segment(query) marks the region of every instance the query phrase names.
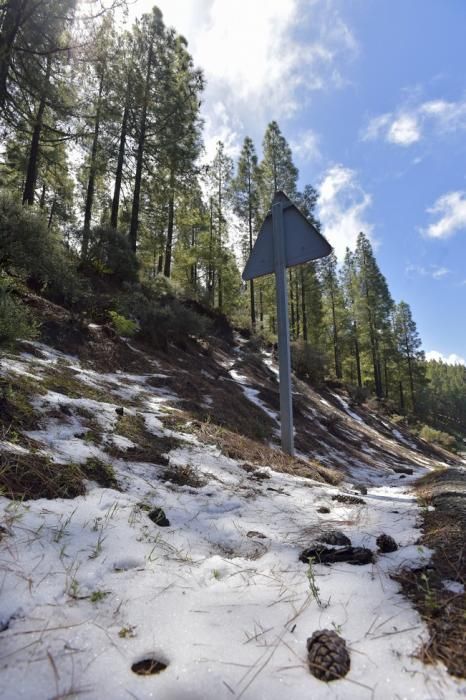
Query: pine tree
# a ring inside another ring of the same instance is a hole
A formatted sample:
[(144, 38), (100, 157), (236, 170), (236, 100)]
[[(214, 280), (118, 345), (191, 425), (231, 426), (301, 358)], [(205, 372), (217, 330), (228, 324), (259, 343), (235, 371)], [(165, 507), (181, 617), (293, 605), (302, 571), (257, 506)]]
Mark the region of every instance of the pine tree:
[[(357, 383), (357, 387), (362, 387), (362, 378), (361, 355), (361, 335), (359, 325), (357, 310), (358, 290), (355, 260), (353, 253), (347, 247), (344, 260), (340, 273), (342, 290), (345, 308), (347, 315), (347, 324), (345, 336), (347, 340), (347, 352), (345, 353), (348, 359), (349, 371), (349, 379), (351, 384)], [(354, 365), (352, 358), (354, 354)]]
[(354, 257), (356, 269), (357, 287), (356, 308), (358, 319), (358, 323), (370, 357), (373, 375), (375, 392), (378, 398), (383, 398), (383, 382), (381, 360), (381, 336), (390, 329), (390, 314), (393, 304), (386, 281), (379, 269), (375, 259), (369, 239), (361, 232), (358, 236)]
[[(272, 121), (266, 128), (263, 141), (263, 158), (260, 164), (260, 215), (263, 219), (269, 211), (276, 191), (283, 190), (291, 200), (295, 199), (298, 175), (298, 171), (293, 162), (291, 148), (282, 134), (276, 121)], [(263, 324), (262, 318), (267, 315), (269, 319), (269, 328), (275, 335), (275, 285), (272, 278), (266, 278), (260, 281), (259, 294), (261, 328)], [(290, 319), (293, 332), (295, 333), (296, 310), (295, 296), (293, 278), (293, 272), (289, 272), (290, 286)]]
[(227, 220), (225, 216), (231, 196), (231, 185), (233, 173), (233, 161), (225, 152), (224, 144), (219, 140), (215, 156), (209, 168), (209, 182), (211, 195), (210, 202), (211, 219), (210, 224), (212, 255), (212, 271), (210, 280), (212, 300), (214, 300), (215, 278), (217, 278), (218, 298), (218, 307), (222, 311), (224, 299), (223, 278), (223, 270), (226, 257), (225, 253), (227, 240)]
[(154, 7), (151, 13), (143, 15), (135, 28), (135, 42), (137, 50), (137, 68), (134, 75), (136, 84), (135, 88), (138, 101), (139, 113), (138, 123), (136, 129), (136, 160), (129, 234), (129, 238), (132, 249), (136, 252), (138, 235), (141, 188), (147, 136), (151, 128), (156, 129), (153, 122), (154, 112), (160, 102), (160, 96), (157, 91), (159, 74), (157, 69), (164, 68), (163, 61), (163, 55), (165, 36), (165, 29), (160, 10)]
[[(259, 189), (260, 185), (258, 160), (252, 140), (246, 136), (237, 165), (237, 173), (233, 183), (234, 208), (244, 227), (245, 233), (240, 241), (244, 260), (248, 258), (252, 250), (259, 217)], [(256, 326), (256, 318), (254, 288), (254, 280), (250, 279), (250, 308), (251, 324), (254, 331)]]
[(291, 199), (295, 198), (298, 171), (293, 162), (291, 149), (281, 132), (277, 122), (273, 121), (266, 128), (263, 141), (263, 159), (260, 164), (261, 178), (261, 201), (263, 214), (267, 212), (271, 205), (275, 192), (281, 189)]
[(342, 379), (342, 340), (344, 325), (344, 317), (345, 311), (342, 291), (338, 280), (337, 263), (336, 254), (333, 252), (321, 261), (319, 266), (324, 310), (324, 317), (327, 327), (330, 331), (330, 335), (332, 352), (335, 374), (338, 379)]
[(422, 343), (412, 316), (410, 307), (406, 302), (402, 301), (394, 307), (393, 316), (393, 326), (396, 351), (400, 357), (403, 374), (407, 373), (412, 409), (415, 413), (417, 409), (417, 385), (422, 381), (421, 370), (424, 354), (421, 349)]

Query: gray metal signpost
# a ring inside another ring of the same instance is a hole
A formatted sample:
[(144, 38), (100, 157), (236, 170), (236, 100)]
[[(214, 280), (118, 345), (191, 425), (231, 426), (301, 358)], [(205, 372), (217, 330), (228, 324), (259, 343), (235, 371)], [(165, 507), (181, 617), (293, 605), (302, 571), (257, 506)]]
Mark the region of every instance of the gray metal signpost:
[(281, 439), (283, 451), (293, 456), (294, 452), (290, 349), (287, 282), (286, 275), (286, 268), (328, 255), (332, 249), (326, 240), (282, 192), (276, 192), (271, 209), (262, 226), (242, 276), (245, 281), (275, 272), (276, 285), (279, 367)]

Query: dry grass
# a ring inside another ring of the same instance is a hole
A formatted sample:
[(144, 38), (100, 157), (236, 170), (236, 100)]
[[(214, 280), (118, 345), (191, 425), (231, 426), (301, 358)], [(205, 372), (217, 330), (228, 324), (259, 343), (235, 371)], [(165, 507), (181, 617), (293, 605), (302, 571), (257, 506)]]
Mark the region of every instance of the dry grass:
[(179, 441), (172, 437), (156, 436), (147, 429), (143, 415), (137, 414), (130, 414), (125, 411), (123, 415), (119, 417), (115, 429), (115, 433), (124, 437), (135, 443), (135, 446), (126, 449), (122, 449), (114, 445), (107, 446), (106, 450), (111, 456), (126, 460), (152, 463), (157, 464), (168, 465), (167, 453), (174, 449), (180, 445)]
[(118, 485), (112, 466), (94, 458), (89, 458), (86, 463), (81, 465), (73, 463), (56, 463), (46, 456), (37, 452), (21, 453), (2, 451), (0, 455), (0, 494), (14, 500), (27, 500), (43, 498), (51, 499), (58, 498), (73, 498), (85, 494), (85, 480), (88, 479), (96, 482), (103, 487), (118, 489)]
[(4, 432), (9, 431), (10, 433), (25, 430), (32, 430), (37, 429), (40, 423), (40, 413), (33, 407), (32, 402), (40, 393), (44, 393), (41, 387), (40, 383), (26, 376), (20, 375), (8, 375), (10, 376), (0, 378), (0, 429)]
[(427, 663), (442, 661), (453, 676), (466, 677), (466, 593), (456, 594), (446, 589), (441, 582), (447, 579), (466, 585), (466, 476), (453, 469), (446, 469), (423, 476), (417, 483), (417, 495), (425, 505), (435, 505), (435, 510), (423, 509), (423, 534), (420, 543), (435, 550), (432, 559), (428, 566), (412, 571), (403, 571), (396, 578), (402, 585), (404, 592), (413, 602), (428, 625), (430, 636), (419, 652), (420, 658)]
[(161, 479), (180, 486), (188, 486), (192, 488), (202, 488), (207, 482), (190, 464), (182, 466), (178, 466), (172, 465), (165, 470), (161, 475)]
[(85, 493), (84, 481), (86, 475), (80, 466), (72, 463), (66, 464), (52, 462), (48, 457), (35, 453), (24, 453), (0, 452), (0, 493), (8, 498), (16, 500), (25, 500), (43, 498), (73, 498)]
[(167, 427), (180, 430), (186, 430), (186, 423), (189, 423), (189, 430), (195, 434), (204, 443), (217, 445), (225, 456), (250, 465), (267, 466), (276, 471), (336, 485), (342, 480), (343, 476), (340, 472), (328, 468), (312, 460), (306, 461), (299, 458), (293, 458), (276, 449), (233, 431), (216, 425), (209, 421), (202, 422), (195, 420), (188, 414), (184, 414), (184, 421), (182, 416), (179, 412), (174, 416), (168, 416), (163, 419)]
[(85, 464), (81, 467), (85, 475), (88, 479), (96, 482), (101, 486), (107, 488), (111, 488), (119, 490), (119, 486), (115, 474), (113, 467), (111, 465), (96, 458), (88, 458)]

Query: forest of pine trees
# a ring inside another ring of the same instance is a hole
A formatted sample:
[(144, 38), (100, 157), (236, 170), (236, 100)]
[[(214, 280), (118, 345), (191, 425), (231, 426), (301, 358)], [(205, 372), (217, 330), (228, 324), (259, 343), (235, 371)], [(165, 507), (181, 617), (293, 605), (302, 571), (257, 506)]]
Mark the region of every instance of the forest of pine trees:
[[(300, 185), (292, 151), (275, 120), (267, 126), (260, 149), (246, 136), (236, 163), (219, 140), (212, 162), (207, 162), (203, 148), (201, 106), (204, 84), (203, 73), (194, 66), (185, 38), (166, 26), (158, 8), (141, 16), (130, 30), (122, 30), (118, 21), (124, 2), (116, 2), (104, 11), (97, 0), (80, 5), (74, 0), (0, 0), (0, 186), (1, 208), (0, 235), (4, 241), (12, 237), (19, 206), (40, 218), (41, 231), (59, 241), (64, 256), (79, 273), (90, 269), (104, 274), (119, 251), (129, 261), (136, 255), (132, 273), (121, 274), (121, 287), (158, 280), (170, 280), (171, 289), (226, 314), (236, 323), (274, 342), (276, 330), (274, 278), (262, 278), (243, 285), (240, 274), (276, 190), (284, 190), (318, 229), (318, 192), (311, 183)], [(405, 301), (394, 302), (367, 235), (360, 231), (354, 251), (347, 249), (343, 262), (334, 256), (288, 270), (291, 335), (296, 357), (305, 357), (308, 376), (316, 380), (332, 379), (348, 386), (355, 401), (376, 397), (394, 413), (418, 416), (441, 428), (459, 430), (466, 424), (465, 367), (426, 361), (410, 307)], [(14, 257), (0, 255), (2, 277), (10, 275)], [(241, 232), (232, 246), (232, 230)]]

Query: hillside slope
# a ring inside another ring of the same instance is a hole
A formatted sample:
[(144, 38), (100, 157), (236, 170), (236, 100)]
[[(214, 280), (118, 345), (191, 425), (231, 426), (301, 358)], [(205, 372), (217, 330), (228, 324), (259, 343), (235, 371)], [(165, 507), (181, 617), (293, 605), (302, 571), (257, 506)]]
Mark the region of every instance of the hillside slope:
[[(20, 353), (1, 360), (3, 395), (0, 411), (2, 424), (0, 517), (2, 584), (0, 607), (0, 687), (4, 698), (126, 697), (203, 700), (223, 698), (354, 698), (463, 698), (466, 684), (449, 676), (442, 665), (425, 667), (414, 655), (429, 633), (391, 575), (403, 568), (424, 565), (430, 550), (419, 546), (419, 509), (408, 483), (439, 466), (458, 462), (451, 454), (433, 448), (371, 412), (350, 407), (345, 396), (329, 389), (319, 393), (296, 380), (294, 397), (298, 458), (293, 460), (279, 453), (277, 371), (271, 354), (257, 352), (245, 339), (225, 333), (208, 343), (155, 354), (117, 338), (105, 327), (76, 328), (67, 317), (43, 322), (43, 337), (63, 349), (42, 343), (25, 343)], [(335, 629), (347, 642), (352, 664), (347, 676), (328, 685), (308, 673), (306, 639), (319, 629)], [(369, 555), (369, 563), (340, 562), (329, 566), (318, 562), (328, 545), (344, 543), (343, 535)], [(380, 553), (375, 540), (386, 532), (397, 541), (397, 551)], [(298, 559), (306, 548), (314, 548), (314, 554)]]

